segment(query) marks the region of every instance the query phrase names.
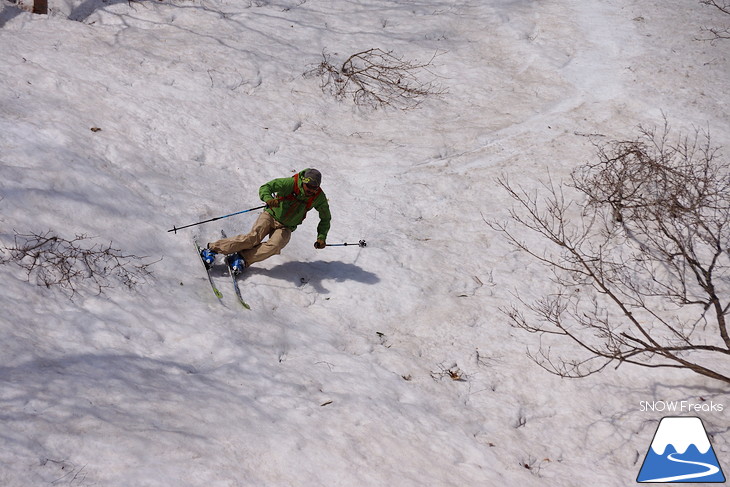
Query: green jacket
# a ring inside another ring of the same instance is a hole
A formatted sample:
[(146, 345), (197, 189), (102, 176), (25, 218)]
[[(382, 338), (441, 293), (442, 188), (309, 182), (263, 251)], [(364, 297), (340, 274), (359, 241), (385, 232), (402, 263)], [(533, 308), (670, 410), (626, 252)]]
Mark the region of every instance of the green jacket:
[(320, 219), (317, 229), (317, 239), (326, 240), (327, 235), (330, 228), (331, 216), (327, 198), (321, 189), (312, 202), (311, 207), (306, 208), (310, 197), (305, 194), (301, 180), (304, 171), (300, 171), (299, 176), (299, 194), (295, 194), (294, 177), (280, 178), (270, 181), (261, 186), (259, 190), (260, 199), (264, 202), (273, 198), (280, 198), (279, 206), (266, 208), (266, 212), (272, 215), (275, 219), (292, 231), (304, 220), (309, 209), (313, 208), (318, 211)]

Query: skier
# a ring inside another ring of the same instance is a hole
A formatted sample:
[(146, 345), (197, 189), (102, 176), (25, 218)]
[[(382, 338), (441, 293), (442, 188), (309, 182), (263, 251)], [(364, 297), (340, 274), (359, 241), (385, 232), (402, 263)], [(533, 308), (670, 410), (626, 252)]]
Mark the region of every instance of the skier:
[[(317, 229), (317, 237), (314, 247), (318, 249), (325, 249), (327, 236), (330, 226), (331, 216), (326, 196), (320, 187), (321, 173), (316, 169), (308, 168), (290, 177), (274, 179), (261, 186), (259, 190), (260, 199), (266, 203), (267, 207), (260, 215), (248, 234), (243, 234), (208, 243), (206, 248), (201, 251), (201, 255), (208, 268), (212, 265), (218, 252), (224, 254), (235, 275), (240, 274), (244, 268), (280, 253), (290, 240), (291, 234), (304, 219), (311, 208), (318, 210), (320, 220)], [(263, 241), (268, 235), (268, 240)]]

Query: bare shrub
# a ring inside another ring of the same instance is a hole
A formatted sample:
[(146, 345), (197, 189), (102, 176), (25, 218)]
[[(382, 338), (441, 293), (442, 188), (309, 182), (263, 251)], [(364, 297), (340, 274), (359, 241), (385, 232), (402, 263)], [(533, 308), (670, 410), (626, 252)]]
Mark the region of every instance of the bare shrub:
[[(569, 183), (559, 186), (550, 181), (544, 184), (544, 199), (502, 178), (499, 182), (517, 204), (511, 213), (511, 221), (537, 239), (528, 244), (508, 223), (486, 222), (505, 235), (511, 243), (549, 268), (556, 290), (532, 302), (503, 308), (513, 326), (544, 336), (539, 350), (530, 356), (547, 370), (564, 377), (582, 377), (604, 369), (607, 365), (628, 363), (653, 368), (679, 368), (730, 383), (730, 338), (727, 318), (730, 307), (730, 165), (720, 160), (707, 132), (696, 130), (693, 136), (670, 137), (670, 129), (666, 122), (663, 130), (641, 128), (635, 140), (615, 141), (597, 147), (598, 160), (575, 170)], [(575, 355), (569, 358), (552, 356), (549, 337), (571, 341), (575, 346)], [(582, 198), (570, 201), (564, 192), (575, 189)]]
[(104, 290), (118, 283), (131, 289), (151, 275), (149, 268), (154, 262), (143, 262), (144, 258), (125, 254), (120, 250), (112, 247), (111, 241), (108, 245), (92, 243), (93, 237), (77, 235), (69, 240), (58, 236), (50, 230), (44, 233), (16, 234), (13, 246), (2, 248), (10, 256), (4, 259), (0, 263), (14, 263), (26, 271), (27, 279), (45, 287), (57, 286), (70, 296), (74, 295), (83, 287), (89, 287), (97, 294), (103, 294)]
[(439, 371), (432, 371), (431, 374), (432, 378), (437, 381), (447, 378), (451, 379), (453, 381), (465, 382), (468, 378), (465, 372), (460, 369), (456, 363), (448, 367), (443, 364), (438, 365)]
[(373, 108), (393, 107), (403, 109), (411, 109), (417, 107), (427, 97), (441, 95), (445, 92), (435, 80), (435, 75), (431, 75), (431, 81), (424, 81), (419, 77), (424, 73), (430, 73), (429, 69), (437, 54), (435, 54), (425, 63), (406, 60), (390, 51), (374, 48), (352, 54), (340, 65), (333, 64), (330, 54), (323, 53), (323, 60), (315, 67), (305, 73), (305, 77), (320, 77), (322, 90), (340, 100), (351, 98), (356, 105)]
[[(725, 26), (723, 27), (713, 27), (703, 28), (703, 30), (709, 32), (710, 38), (705, 40), (730, 39), (730, 27)], [(730, 15), (730, 1), (726, 0), (700, 0), (700, 3), (706, 5), (716, 8), (720, 12), (727, 15)]]

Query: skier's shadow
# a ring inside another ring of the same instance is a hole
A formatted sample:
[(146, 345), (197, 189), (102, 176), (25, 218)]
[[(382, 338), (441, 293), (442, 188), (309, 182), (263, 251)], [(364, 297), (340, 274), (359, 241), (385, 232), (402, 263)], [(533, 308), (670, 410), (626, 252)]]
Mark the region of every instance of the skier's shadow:
[(257, 268), (253, 266), (245, 271), (245, 273), (266, 275), (267, 277), (291, 282), (298, 286), (309, 284), (319, 293), (325, 294), (329, 292), (323, 285), (323, 281), (330, 280), (337, 282), (344, 282), (350, 280), (372, 285), (380, 281), (376, 274), (365, 270), (355, 264), (333, 261), (298, 262), (292, 261), (267, 269)]

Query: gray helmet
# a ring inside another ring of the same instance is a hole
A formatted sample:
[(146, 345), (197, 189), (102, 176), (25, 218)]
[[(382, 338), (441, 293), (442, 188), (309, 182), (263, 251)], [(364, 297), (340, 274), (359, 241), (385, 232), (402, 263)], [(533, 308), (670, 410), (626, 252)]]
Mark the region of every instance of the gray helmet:
[(321, 173), (317, 169), (309, 168), (304, 171), (302, 178), (302, 182), (312, 187), (318, 188), (321, 183)]

